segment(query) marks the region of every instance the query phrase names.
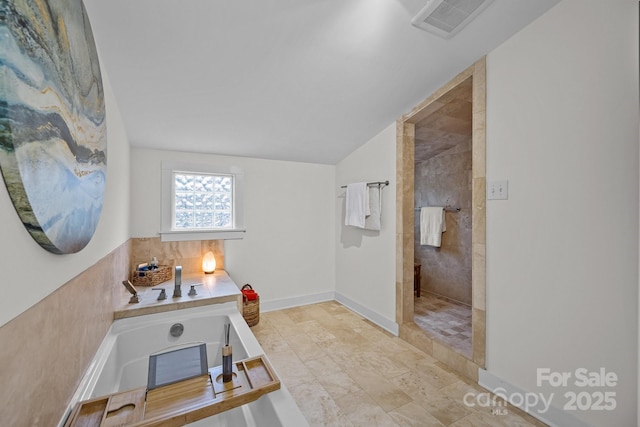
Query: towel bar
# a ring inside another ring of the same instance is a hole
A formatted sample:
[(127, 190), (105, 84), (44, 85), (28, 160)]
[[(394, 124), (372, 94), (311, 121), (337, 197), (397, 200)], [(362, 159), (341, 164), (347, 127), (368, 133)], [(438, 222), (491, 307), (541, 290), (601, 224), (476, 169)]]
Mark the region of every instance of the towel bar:
[[(369, 186), (375, 185), (384, 186), (388, 186), (389, 184), (389, 180), (385, 180), (387, 181), (369, 182), (366, 184)], [(343, 188), (347, 188), (346, 184), (340, 187)]]
[[(458, 207), (454, 207), (446, 206), (444, 208), (445, 211), (450, 212), (460, 212), (462, 208)], [(421, 209), (421, 207), (417, 207), (413, 209), (416, 211), (417, 211)]]

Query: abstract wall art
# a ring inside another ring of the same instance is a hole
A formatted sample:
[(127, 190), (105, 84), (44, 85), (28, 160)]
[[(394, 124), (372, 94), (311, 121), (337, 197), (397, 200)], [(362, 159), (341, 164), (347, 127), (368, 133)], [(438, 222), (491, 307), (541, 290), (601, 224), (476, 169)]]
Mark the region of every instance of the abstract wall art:
[(88, 17), (82, 0), (0, 0), (0, 169), (11, 200), (22, 222), (35, 241), (48, 251), (58, 254), (76, 253), (87, 245), (95, 232), (102, 209), (106, 178), (107, 150), (106, 115), (102, 80), (97, 53)]

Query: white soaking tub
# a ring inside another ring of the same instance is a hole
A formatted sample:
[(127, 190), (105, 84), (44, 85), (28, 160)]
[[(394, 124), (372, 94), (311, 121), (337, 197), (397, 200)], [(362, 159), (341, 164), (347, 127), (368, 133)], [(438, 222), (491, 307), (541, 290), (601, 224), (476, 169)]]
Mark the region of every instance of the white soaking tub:
[[(147, 385), (149, 355), (172, 347), (190, 343), (206, 342), (208, 363), (209, 368), (223, 364), (220, 351), (224, 333), (224, 323), (231, 323), (230, 343), (233, 349), (233, 360), (239, 360), (264, 354), (263, 350), (238, 310), (235, 302), (230, 302), (127, 318), (114, 321), (87, 370), (62, 419), (58, 425), (62, 427), (76, 402)], [(189, 426), (230, 426), (237, 427), (248, 426), (297, 426), (309, 426), (283, 383), (279, 390), (269, 393), (250, 403), (199, 421)], [(174, 338), (170, 333), (171, 326), (178, 323), (183, 325), (183, 334)]]

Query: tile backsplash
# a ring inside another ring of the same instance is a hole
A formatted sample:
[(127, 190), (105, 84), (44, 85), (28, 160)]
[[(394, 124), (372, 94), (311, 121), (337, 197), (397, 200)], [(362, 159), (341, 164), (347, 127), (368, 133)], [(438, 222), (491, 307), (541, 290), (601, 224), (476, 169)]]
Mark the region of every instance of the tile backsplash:
[(224, 240), (204, 240), (172, 242), (162, 242), (158, 236), (151, 238), (135, 238), (131, 239), (132, 245), (132, 252), (131, 261), (129, 268), (131, 273), (135, 270), (136, 266), (142, 263), (148, 262), (154, 257), (156, 257), (160, 265), (168, 265), (173, 267), (177, 265), (182, 266), (183, 273), (196, 273), (202, 271), (202, 258), (208, 251), (212, 251), (216, 259), (216, 269), (224, 269)]

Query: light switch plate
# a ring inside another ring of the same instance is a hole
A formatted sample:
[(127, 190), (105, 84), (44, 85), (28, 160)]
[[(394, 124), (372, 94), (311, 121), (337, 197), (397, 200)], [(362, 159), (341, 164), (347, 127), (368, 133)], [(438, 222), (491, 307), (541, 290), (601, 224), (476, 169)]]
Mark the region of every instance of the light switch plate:
[(487, 200), (508, 200), (508, 180), (498, 180), (496, 181), (490, 181), (487, 187)]

